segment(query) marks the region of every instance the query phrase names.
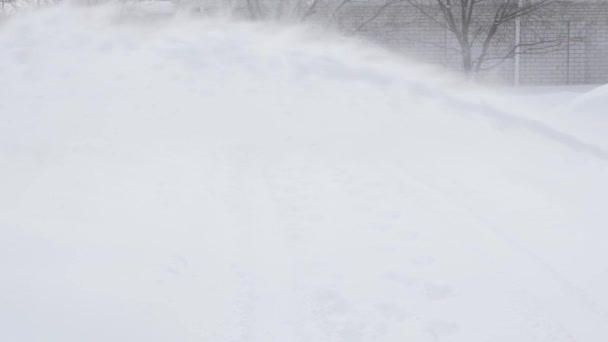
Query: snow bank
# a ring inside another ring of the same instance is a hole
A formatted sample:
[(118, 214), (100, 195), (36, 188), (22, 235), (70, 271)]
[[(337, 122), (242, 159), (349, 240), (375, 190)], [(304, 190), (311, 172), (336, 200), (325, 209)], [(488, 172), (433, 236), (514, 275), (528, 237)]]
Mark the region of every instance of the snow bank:
[(604, 85), (596, 88), (578, 97), (572, 102), (571, 106), (573, 110), (590, 113), (599, 113), (606, 112), (605, 110), (608, 105), (608, 86)]
[(571, 114), (570, 120), (568, 120), (569, 126), (573, 127), (579, 135), (584, 136), (586, 140), (608, 150), (608, 135), (605, 133), (608, 132), (608, 86), (604, 85), (590, 91), (578, 97), (572, 101), (568, 109)]
[(608, 150), (608, 135), (605, 133), (608, 132), (608, 86), (604, 85), (591, 90), (573, 99), (567, 107), (567, 113), (564, 117), (566, 118), (565, 123), (571, 131), (580, 136), (584, 136), (586, 140)]
[[(528, 117), (535, 118), (556, 129), (574, 136), (590, 145), (596, 146), (604, 150), (608, 150), (608, 117), (606, 109), (608, 104), (608, 92), (606, 86), (566, 86), (562, 87), (553, 87), (546, 89), (541, 88), (534, 94), (535, 86), (531, 89), (524, 89), (516, 92), (515, 102), (522, 104), (521, 109), (527, 113)], [(512, 97), (507, 100), (514, 101)]]
[(499, 107), (491, 95), (443, 77), (427, 67), (403, 61), (361, 45), (292, 28), (183, 18), (151, 24), (126, 22), (113, 10), (72, 9), (61, 7), (17, 17), (0, 28), (0, 270), (0, 339), (6, 341), (545, 341), (605, 341), (607, 337), (608, 275), (605, 264), (608, 215), (604, 204), (608, 196), (608, 155), (604, 149)]

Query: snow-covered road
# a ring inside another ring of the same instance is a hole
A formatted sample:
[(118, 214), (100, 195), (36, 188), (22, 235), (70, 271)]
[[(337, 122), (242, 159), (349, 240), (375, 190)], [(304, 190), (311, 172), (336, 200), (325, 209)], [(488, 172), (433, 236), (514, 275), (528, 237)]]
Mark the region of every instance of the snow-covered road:
[(405, 61), (365, 45), (300, 29), (217, 20), (179, 18), (152, 23), (125, 21), (115, 9), (78, 9), (59, 7), (18, 16), (0, 27), (0, 336), (1, 341), (295, 341), (483, 341), (602, 342), (608, 340), (608, 269), (605, 242), (608, 238), (608, 157), (604, 146), (582, 131), (568, 131), (527, 111), (510, 109), (495, 94), (443, 76), (432, 68)]

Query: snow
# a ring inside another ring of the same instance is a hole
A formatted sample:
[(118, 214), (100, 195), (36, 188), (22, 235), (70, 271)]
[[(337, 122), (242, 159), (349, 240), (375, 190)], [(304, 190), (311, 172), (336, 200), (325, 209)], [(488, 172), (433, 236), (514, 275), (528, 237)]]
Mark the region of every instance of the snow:
[(604, 150), (608, 150), (608, 137), (605, 133), (608, 129), (608, 120), (606, 116), (606, 110), (608, 95), (606, 86), (585, 86), (537, 87), (524, 87), (516, 91), (512, 91), (506, 102), (518, 103), (527, 116), (541, 121), (551, 127), (574, 136), (588, 144)]
[(587, 134), (600, 144), (605, 148), (608, 148), (608, 140), (606, 134), (608, 130), (608, 111), (605, 109), (608, 108), (608, 86), (604, 85), (578, 97), (570, 105), (570, 109), (580, 120), (585, 122)]
[(608, 86), (604, 85), (591, 90), (580, 96), (572, 102), (573, 109), (584, 111), (590, 113), (599, 113), (605, 108), (607, 100), (608, 92)]
[(583, 130), (569, 131), (533, 111), (539, 107), (514, 96), (504, 97), (445, 76), (433, 68), (401, 59), (365, 45), (302, 28), (238, 22), (222, 19), (193, 19), (179, 14), (170, 19), (131, 22), (116, 8), (74, 8), (59, 6), (17, 16), (0, 26), (0, 268), (0, 339), (4, 341), (473, 341), (606, 341), (608, 337), (608, 268), (606, 261), (608, 178), (608, 148)]

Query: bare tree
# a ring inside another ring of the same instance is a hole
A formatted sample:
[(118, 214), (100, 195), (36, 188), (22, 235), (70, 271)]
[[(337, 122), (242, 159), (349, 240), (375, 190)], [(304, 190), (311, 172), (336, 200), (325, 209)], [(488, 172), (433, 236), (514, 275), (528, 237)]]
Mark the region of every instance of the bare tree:
[(552, 4), (556, 0), (530, 0), (526, 1), (518, 0), (434, 0), (440, 12), (439, 18), (433, 15), (417, 0), (405, 0), (423, 14), (451, 33), (457, 42), (462, 61), (463, 72), (467, 75), (471, 75), (484, 69), (484, 64), (490, 60), (498, 60), (498, 64), (509, 58), (513, 58), (516, 54), (548, 52), (561, 45), (561, 39), (542, 39), (532, 42), (514, 41), (510, 49), (501, 55), (490, 57), (490, 51), (493, 43), (505, 36), (499, 35), (501, 29), (511, 23), (519, 24), (520, 18), (528, 17), (542, 8)]
[(316, 9), (324, 0), (246, 0), (246, 4), (247, 10), (251, 18), (256, 20), (261, 19), (281, 19), (288, 18), (303, 21), (315, 13)]
[[(365, 29), (366, 25), (394, 6), (400, 4), (408, 4), (422, 17), (445, 29), (455, 39), (455, 46), (444, 46), (443, 48), (457, 51), (460, 56), (463, 70), (466, 75), (471, 76), (481, 71), (494, 67), (515, 56), (521, 54), (544, 53), (554, 51), (562, 46), (564, 39), (551, 35), (537, 35), (538, 40), (522, 42), (513, 38), (515, 32), (506, 32), (505, 28), (513, 28), (521, 19), (543, 21), (542, 17), (534, 15), (558, 0), (388, 0), (379, 6), (374, 14), (356, 27), (355, 32)], [(500, 51), (493, 49), (495, 42), (506, 51)], [(410, 37), (413, 41), (421, 37)], [(416, 24), (417, 20), (413, 20), (411, 24)], [(347, 2), (351, 0), (341, 0)]]
[(14, 0), (0, 0), (0, 17), (3, 16), (10, 14), (11, 12), (15, 10), (16, 6), (16, 1)]

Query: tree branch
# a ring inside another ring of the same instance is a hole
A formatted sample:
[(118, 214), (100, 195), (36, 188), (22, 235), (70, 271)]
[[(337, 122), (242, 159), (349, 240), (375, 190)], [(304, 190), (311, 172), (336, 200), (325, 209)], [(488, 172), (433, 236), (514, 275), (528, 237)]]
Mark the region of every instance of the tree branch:
[(385, 9), (386, 9), (394, 4), (402, 2), (408, 0), (391, 0), (380, 7), (373, 16), (369, 18), (358, 26), (355, 29), (351, 34), (352, 35), (360, 31), (369, 23), (375, 19), (383, 13)]

